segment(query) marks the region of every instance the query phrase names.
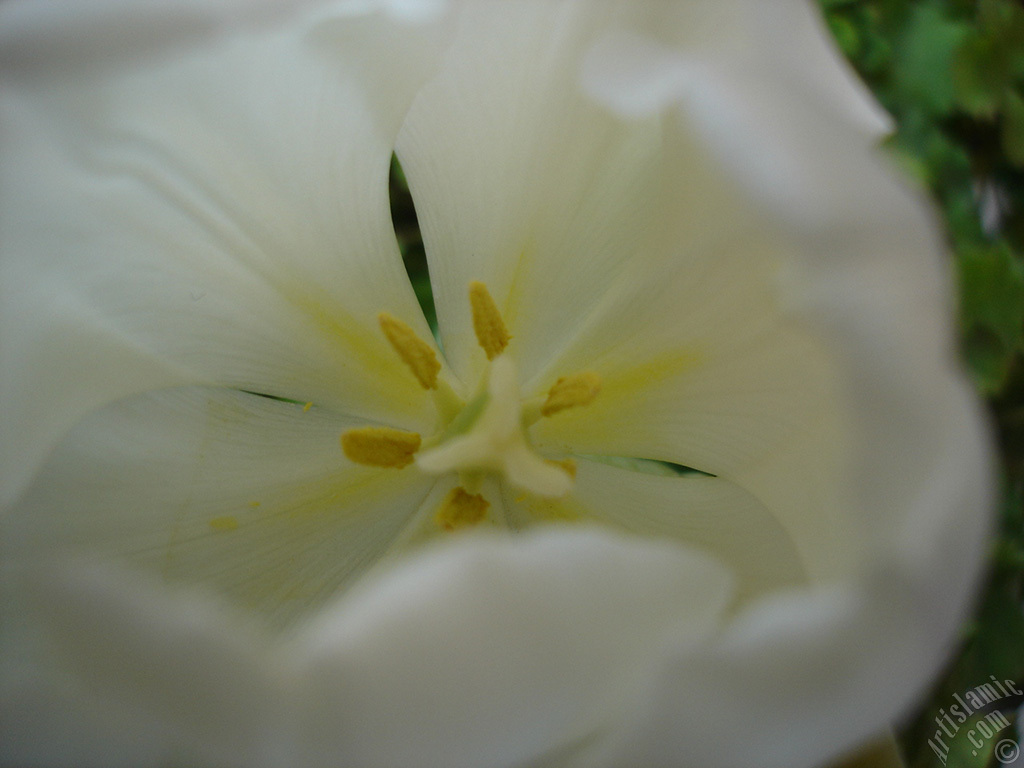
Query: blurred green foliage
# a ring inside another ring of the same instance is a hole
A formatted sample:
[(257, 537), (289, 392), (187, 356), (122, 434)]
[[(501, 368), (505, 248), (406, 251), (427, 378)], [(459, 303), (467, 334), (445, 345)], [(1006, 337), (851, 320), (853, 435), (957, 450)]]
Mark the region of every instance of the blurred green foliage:
[(960, 695), (994, 677), (1024, 683), (1024, 234), (1024, 0), (819, 0), (838, 44), (895, 119), (899, 128), (887, 143), (896, 158), (934, 198), (944, 217), (959, 279), (960, 325), (964, 361), (991, 409), (1002, 458), (1002, 505), (987, 585), (959, 653), (916, 716), (901, 731), (901, 745), (910, 768), (999, 766), (992, 749), (999, 739), (1016, 736), (1007, 730), (978, 748), (965, 738), (970, 721), (956, 732), (944, 761), (928, 744), (939, 726), (935, 719)]

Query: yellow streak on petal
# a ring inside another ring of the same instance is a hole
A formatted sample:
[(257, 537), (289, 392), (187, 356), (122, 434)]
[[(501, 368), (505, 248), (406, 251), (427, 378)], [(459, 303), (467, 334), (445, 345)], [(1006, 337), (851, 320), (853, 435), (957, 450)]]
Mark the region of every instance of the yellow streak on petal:
[(644, 363), (622, 368), (613, 374), (609, 373), (606, 379), (607, 390), (615, 389), (624, 393), (636, 393), (655, 384), (659, 384), (674, 376), (694, 369), (705, 363), (707, 357), (700, 349), (686, 349), (661, 355)]
[[(166, 579), (176, 583), (193, 583), (198, 578), (243, 608), (259, 613), (275, 627), (293, 626), (295, 617), (312, 613), (326, 595), (350, 583), (360, 569), (335, 571), (310, 567), (310, 549), (301, 542), (317, 542), (348, 525), (375, 525), (374, 518), (387, 516), (390, 510), (405, 508), (411, 503), (410, 491), (419, 487), (420, 478), (359, 466), (347, 466), (342, 471), (311, 479), (296, 480), (261, 498), (260, 513), (238, 514), (237, 534), (227, 535), (235, 529), (232, 517), (206, 519), (205, 529), (213, 543), (246, 535), (243, 522), (260, 520), (246, 546), (270, 546), (277, 540), (281, 547), (273, 547), (273, 556), (252, 558), (234, 568), (219, 567), (216, 558), (206, 558), (196, 547), (195, 531), (190, 527), (174, 533), (167, 548), (174, 556), (166, 560), (161, 552), (154, 562)], [(422, 496), (413, 490), (416, 500)]]
[(568, 408), (587, 405), (593, 401), (601, 390), (601, 378), (597, 373), (589, 371), (575, 373), (567, 377), (559, 378), (550, 390), (547, 399), (541, 409), (542, 416), (550, 416)]
[(220, 517), (212, 518), (209, 522), (209, 527), (213, 530), (219, 532), (226, 532), (236, 530), (239, 525), (237, 518), (233, 516), (222, 516)]
[(651, 389), (663, 384), (673, 378), (697, 369), (706, 363), (706, 355), (702, 350), (694, 348), (664, 354), (639, 364), (623, 366), (609, 364), (602, 376), (601, 399), (585, 412), (570, 413), (563, 417), (566, 422), (583, 421), (597, 428), (606, 415), (627, 412), (636, 408), (636, 404), (645, 402)]
[[(610, 360), (602, 362), (602, 384), (600, 396), (588, 407), (563, 411), (557, 418), (545, 419), (537, 423), (535, 437), (539, 443), (550, 446), (559, 445), (565, 450), (570, 445), (584, 452), (582, 445), (588, 445), (593, 452), (602, 453), (608, 440), (614, 440), (614, 433), (626, 418), (634, 427), (638, 419), (660, 419), (659, 410), (650, 408), (653, 393), (659, 397), (664, 393), (666, 384), (697, 370), (707, 363), (707, 354), (697, 347), (663, 354), (639, 364), (622, 365)], [(680, 380), (679, 391), (685, 392), (685, 380)]]
[(414, 455), (421, 445), (421, 438), (419, 434), (386, 427), (364, 427), (350, 430), (342, 434), (340, 439), (342, 450), (349, 459), (356, 463), (375, 467), (402, 468), (412, 463)]
[(484, 350), (489, 360), (494, 360), (506, 347), (511, 337), (496, 305), (486, 286), (482, 282), (472, 281), (469, 287), (469, 294), (474, 330), (479, 344)]
[(480, 495), (469, 494), (461, 487), (455, 487), (447, 494), (435, 516), (435, 521), (443, 530), (452, 531), (476, 525), (484, 519), (490, 506), (488, 502)]
[(438, 375), (441, 367), (434, 351), (428, 344), (418, 337), (411, 327), (388, 313), (380, 313), (378, 317), (379, 324), (387, 339), (403, 361), (413, 373), (423, 388), (428, 390), (436, 388)]
[(516, 499), (533, 519), (539, 522), (547, 522), (570, 523), (582, 521), (592, 517), (587, 509), (570, 497), (556, 499), (533, 496), (528, 496), (522, 499)]
[(514, 267), (508, 286), (508, 291), (503, 304), (502, 315), (506, 323), (514, 327), (523, 314), (529, 314), (530, 310), (528, 305), (524, 308), (525, 295), (529, 292), (527, 286), (537, 279), (536, 270), (536, 245), (532, 240), (523, 245), (517, 257), (513, 259)]
[(313, 296), (305, 284), (301, 287), (283, 283), (281, 287), (285, 298), (311, 320), (318, 336), (328, 342), (328, 355), (322, 364), (342, 371), (353, 369), (374, 372), (372, 377), (356, 377), (352, 383), (356, 398), (363, 402), (387, 402), (390, 416), (399, 417), (422, 418), (425, 402), (414, 395), (422, 389), (409, 379), (406, 368), (381, 341), (380, 336), (350, 314), (338, 303), (326, 296)]

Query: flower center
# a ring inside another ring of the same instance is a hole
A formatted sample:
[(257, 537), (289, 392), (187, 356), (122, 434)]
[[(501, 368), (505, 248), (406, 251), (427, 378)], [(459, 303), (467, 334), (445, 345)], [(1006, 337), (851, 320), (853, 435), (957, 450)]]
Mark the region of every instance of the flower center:
[(553, 460), (542, 457), (533, 447), (528, 436), (530, 426), (543, 417), (550, 417), (565, 409), (589, 404), (600, 391), (600, 377), (594, 372), (583, 372), (559, 379), (545, 397), (522, 399), (515, 362), (504, 352), (511, 337), (486, 286), (473, 281), (469, 293), (475, 334), (490, 363), (478, 392), (465, 403), (440, 374), (441, 366), (432, 347), (418, 337), (409, 326), (385, 312), (379, 316), (380, 325), (389, 342), (422, 386), (433, 394), (439, 426), (435, 434), (424, 440), (418, 434), (385, 427), (367, 427), (350, 430), (341, 436), (341, 446), (348, 459), (364, 465), (400, 469), (414, 462), (421, 471), (438, 475), (457, 473), (460, 484), (444, 500), (435, 519), (441, 527), (451, 531), (484, 520), (489, 504), (479, 493), (483, 478), (493, 473), (523, 491), (545, 497), (562, 497), (573, 488), (575, 467), (571, 459)]
[(492, 360), (486, 389), (474, 398), (438, 438), (435, 445), (416, 455), (416, 464), (424, 471), (436, 474), (457, 471), (464, 485), (479, 485), (478, 475), (489, 472), (500, 474), (515, 486), (538, 495), (552, 497), (563, 496), (572, 488), (573, 480), (565, 469), (543, 460), (529, 445), (526, 434), (515, 365), (509, 357), (502, 355)]

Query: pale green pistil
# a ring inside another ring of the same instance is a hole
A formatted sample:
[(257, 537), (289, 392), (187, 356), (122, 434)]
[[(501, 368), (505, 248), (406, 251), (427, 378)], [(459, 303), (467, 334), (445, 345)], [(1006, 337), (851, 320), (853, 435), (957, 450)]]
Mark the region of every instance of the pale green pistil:
[(486, 394), (474, 399), (445, 431), (453, 433), (434, 447), (418, 453), (415, 460), (420, 469), (437, 475), (452, 471), (471, 477), (487, 472), (499, 473), (517, 487), (541, 496), (556, 497), (565, 495), (573, 485), (572, 477), (564, 469), (545, 460), (535, 453), (529, 444), (522, 423), (521, 401), (515, 365), (508, 357), (501, 355), (492, 360)]

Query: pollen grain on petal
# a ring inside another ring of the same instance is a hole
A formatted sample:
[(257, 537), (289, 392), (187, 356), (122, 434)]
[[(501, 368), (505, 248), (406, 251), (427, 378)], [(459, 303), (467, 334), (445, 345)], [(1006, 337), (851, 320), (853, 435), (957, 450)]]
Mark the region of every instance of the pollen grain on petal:
[(559, 378), (549, 391), (547, 399), (541, 409), (541, 415), (550, 416), (568, 408), (587, 405), (593, 401), (599, 393), (601, 388), (601, 378), (597, 373), (590, 371), (576, 373), (566, 377)]
[(436, 388), (441, 365), (433, 349), (425, 342), (404, 322), (385, 312), (378, 315), (378, 320), (381, 328), (390, 343), (406, 365), (408, 366), (424, 389), (430, 390)]
[(486, 286), (482, 282), (472, 281), (469, 287), (469, 295), (474, 329), (479, 345), (485, 350), (488, 360), (492, 360), (500, 354), (507, 346), (511, 337), (496, 305)]
[(577, 470), (577, 464), (573, 459), (567, 458), (560, 460), (548, 460), (548, 464), (559, 468), (565, 471), (568, 476), (573, 480), (576, 480)]
[(392, 468), (403, 468), (412, 463), (414, 455), (421, 445), (421, 438), (419, 434), (386, 427), (363, 427), (350, 430), (342, 434), (340, 440), (342, 449), (347, 458), (356, 463), (370, 466)]
[(435, 516), (435, 521), (443, 530), (452, 531), (476, 525), (484, 519), (490, 506), (489, 502), (481, 495), (468, 493), (465, 489), (460, 486), (452, 489), (442, 502)]

